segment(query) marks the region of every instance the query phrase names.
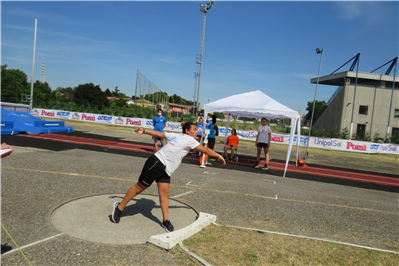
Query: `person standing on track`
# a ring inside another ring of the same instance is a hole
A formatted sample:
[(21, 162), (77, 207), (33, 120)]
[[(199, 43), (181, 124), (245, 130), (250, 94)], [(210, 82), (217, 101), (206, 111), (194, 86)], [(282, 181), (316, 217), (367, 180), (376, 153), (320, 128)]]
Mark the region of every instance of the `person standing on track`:
[(262, 167), (262, 170), (266, 170), (268, 169), (269, 157), (269, 150), (271, 138), (271, 129), (270, 127), (266, 125), (267, 120), (266, 118), (262, 118), (261, 120), (262, 126), (259, 126), (257, 132), (257, 136), (255, 145), (257, 148), (257, 154), (256, 163), (253, 168), (259, 168), (259, 164), (261, 152), (262, 152), (262, 148), (264, 149), (265, 157), (265, 162), (266, 160), (264, 167)]
[[(164, 128), (166, 127), (167, 119), (161, 114), (163, 113), (162, 109), (158, 109), (157, 111), (158, 113), (156, 117), (153, 120), (154, 131), (163, 132), (164, 132)], [(163, 138), (153, 136), (154, 143), (155, 147), (155, 152), (159, 151), (158, 150), (158, 139), (161, 143), (162, 147), (164, 146)]]
[[(216, 124), (217, 119), (216, 115), (212, 115), (212, 123), (207, 126), (208, 127), (210, 131), (208, 135), (208, 148), (211, 148), (209, 149), (214, 150), (214, 148), (216, 140), (216, 136), (220, 135), (219, 134), (218, 128)], [(211, 165), (212, 164), (208, 162), (208, 157), (205, 164), (207, 165)]]
[(160, 204), (163, 217), (163, 221), (161, 225), (168, 232), (172, 232), (174, 228), (170, 221), (168, 216), (169, 194), (169, 189), (171, 176), (181, 163), (183, 158), (187, 155), (190, 149), (194, 149), (210, 156), (218, 159), (224, 167), (226, 163), (222, 156), (210, 149), (203, 146), (195, 139), (198, 133), (196, 125), (192, 122), (188, 122), (183, 125), (183, 133), (167, 133), (139, 128), (136, 131), (138, 136), (142, 134), (146, 134), (162, 138), (166, 138), (167, 143), (164, 147), (148, 158), (142, 170), (141, 174), (137, 183), (128, 190), (121, 202), (114, 202), (111, 218), (114, 223), (119, 223), (120, 219), (127, 204), (131, 200), (150, 186), (155, 181), (157, 182)]
[(203, 119), (202, 117), (198, 117), (196, 125), (197, 127), (198, 132), (197, 137), (197, 141), (200, 142), (202, 137), (203, 137)]

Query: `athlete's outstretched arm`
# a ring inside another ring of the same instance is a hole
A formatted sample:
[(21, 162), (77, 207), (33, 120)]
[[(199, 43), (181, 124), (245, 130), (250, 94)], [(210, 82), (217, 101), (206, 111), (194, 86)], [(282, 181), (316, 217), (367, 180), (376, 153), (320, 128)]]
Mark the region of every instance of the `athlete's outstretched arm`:
[(221, 162), (223, 166), (227, 164), (226, 163), (223, 157), (223, 156), (208, 148), (201, 145), (197, 145), (199, 146), (195, 147), (195, 150), (200, 151), (200, 152), (205, 154), (211, 157), (217, 158), (219, 162)]
[(141, 135), (142, 134), (146, 134), (156, 137), (165, 138), (165, 134), (164, 132), (160, 132), (152, 130), (150, 130), (142, 128), (137, 128), (135, 132), (137, 132), (137, 136)]

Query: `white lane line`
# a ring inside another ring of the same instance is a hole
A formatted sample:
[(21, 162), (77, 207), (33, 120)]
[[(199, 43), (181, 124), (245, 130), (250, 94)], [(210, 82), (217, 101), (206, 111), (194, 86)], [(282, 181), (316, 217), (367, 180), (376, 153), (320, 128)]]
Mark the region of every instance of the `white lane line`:
[(278, 199), (278, 198), (276, 194), (275, 197), (261, 196), (261, 197), (269, 199)]
[[(62, 235), (65, 233), (61, 233), (56, 235), (40, 240), (35, 242), (24, 246), (20, 247), (20, 249), (21, 250), (28, 247), (44, 242), (57, 237)], [(5, 253), (0, 256), (2, 256), (10, 254), (14, 252), (20, 251), (19, 250), (18, 248), (16, 248), (11, 251)]]
[(188, 186), (193, 186), (198, 187), (198, 185), (192, 185), (191, 183), (192, 181), (189, 182), (185, 185)]
[(169, 198), (175, 198), (189, 194), (195, 191), (188, 191), (188, 192), (178, 195), (171, 197)]
[(187, 249), (185, 246), (183, 246), (182, 242), (179, 242), (180, 247), (187, 253), (195, 258), (203, 264), (203, 265), (208, 266), (213, 266), (210, 264), (202, 258), (200, 257), (196, 254)]

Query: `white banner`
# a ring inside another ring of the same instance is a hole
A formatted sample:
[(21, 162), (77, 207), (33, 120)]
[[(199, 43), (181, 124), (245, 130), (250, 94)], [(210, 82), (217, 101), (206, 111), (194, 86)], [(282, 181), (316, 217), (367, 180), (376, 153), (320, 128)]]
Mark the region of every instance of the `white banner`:
[[(118, 125), (140, 127), (153, 128), (153, 119), (134, 118), (106, 115), (78, 112), (74, 112), (57, 110), (34, 108), (31, 113), (31, 114), (35, 116), (67, 119)], [(376, 153), (399, 154), (399, 144), (376, 143), (363, 141), (310, 137), (309, 147), (346, 151), (370, 153)], [(257, 131), (245, 130), (241, 130), (237, 129), (237, 136), (241, 139), (256, 141)], [(290, 139), (290, 135), (276, 134), (272, 133), (271, 143), (288, 144)], [(176, 122), (167, 122), (166, 131), (182, 132), (182, 127), (180, 123)], [(308, 139), (306, 136), (300, 136), (300, 146), (306, 146)], [(226, 131), (225, 127), (219, 127), (219, 136), (223, 136)], [(232, 132), (230, 127), (228, 130), (228, 136)], [(296, 145), (296, 135), (294, 138), (294, 145)]]

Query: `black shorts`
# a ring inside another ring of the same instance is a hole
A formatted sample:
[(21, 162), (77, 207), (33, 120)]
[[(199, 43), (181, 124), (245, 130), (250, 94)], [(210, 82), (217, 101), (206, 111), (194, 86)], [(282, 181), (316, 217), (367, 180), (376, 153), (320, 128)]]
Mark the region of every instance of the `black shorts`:
[(170, 177), (165, 171), (166, 168), (164, 164), (154, 155), (152, 155), (152, 156), (148, 158), (142, 170), (141, 174), (139, 178), (139, 182), (145, 186), (148, 187), (155, 181), (158, 183), (170, 183)]
[(257, 147), (263, 148), (267, 148), (268, 143), (266, 143), (258, 142), (257, 145)]
[(215, 138), (208, 138), (208, 143), (215, 143)]

